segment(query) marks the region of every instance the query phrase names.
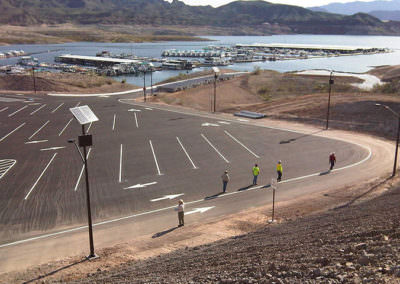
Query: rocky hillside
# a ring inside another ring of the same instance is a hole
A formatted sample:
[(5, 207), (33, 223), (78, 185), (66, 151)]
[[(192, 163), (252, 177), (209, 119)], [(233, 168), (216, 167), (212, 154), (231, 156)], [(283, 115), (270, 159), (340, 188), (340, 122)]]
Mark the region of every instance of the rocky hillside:
[[(355, 205), (357, 198), (324, 214), (306, 217), (275, 226), (266, 226), (261, 230), (208, 245), (185, 249), (141, 262), (129, 262), (115, 269), (96, 272), (83, 279), (78, 283), (399, 283), (400, 279), (400, 201), (400, 189), (397, 185), (381, 196), (367, 202)], [(377, 186), (365, 190), (365, 195), (372, 192)]]
[(216, 8), (209, 6), (189, 6), (180, 1), (175, 0), (170, 3), (163, 0), (52, 0), (45, 1), (35, 0), (1, 0), (0, 5), (0, 24), (21, 25), (59, 24), (63, 23), (84, 24), (118, 24), (141, 25), (174, 25), (224, 27), (249, 27), (265, 34), (282, 33), (342, 34), (400, 34), (399, 30), (392, 26), (392, 23), (384, 23), (374, 17), (364, 14), (359, 14), (351, 16), (346, 16), (312, 11), (300, 7), (285, 5), (274, 4), (259, 0), (251, 1), (238, 1)]

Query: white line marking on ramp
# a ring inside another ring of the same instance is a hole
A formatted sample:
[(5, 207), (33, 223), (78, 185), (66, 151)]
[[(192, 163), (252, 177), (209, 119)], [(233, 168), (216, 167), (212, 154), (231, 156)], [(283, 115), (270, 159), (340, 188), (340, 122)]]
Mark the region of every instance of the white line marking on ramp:
[(2, 109), (1, 108), (0, 112), (3, 112), (9, 108), (10, 107), (6, 107)]
[(210, 207), (196, 208), (194, 210), (187, 212), (185, 212), (185, 215), (188, 215), (198, 213), (203, 213), (216, 207), (214, 206)]
[(36, 144), (41, 143), (48, 142), (48, 140), (36, 140), (34, 141), (30, 141), (24, 143), (26, 144)]
[(257, 158), (261, 158), (253, 152), (248, 148), (241, 142), (227, 131), (225, 130), (224, 132), (236, 142), (244, 148), (250, 153)]
[(48, 120), (47, 122), (43, 124), (40, 128), (29, 137), (28, 140), (30, 140), (38, 133), (51, 121)]
[[(77, 191), (80, 181), (82, 177), (85, 166), (86, 165), (83, 165), (79, 176), (75, 186), (74, 191)], [(88, 159), (92, 148), (89, 148), (87, 155), (87, 159)]]
[(135, 111), (134, 115), (137, 129), (138, 127), (139, 129), (138, 122), (137, 115)]
[(153, 155), (156, 166), (157, 167), (158, 175), (162, 175), (160, 171), (160, 170), (156, 156), (154, 150), (152, 143), (152, 142), (153, 141), (149, 140), (150, 145)]
[(157, 182), (150, 182), (152, 183), (140, 184), (135, 185), (128, 187), (124, 188), (125, 190), (128, 189), (145, 188), (148, 186), (157, 184)]
[(219, 127), (220, 125), (212, 123), (202, 123), (202, 125), (200, 126), (207, 127), (209, 126), (214, 127)]
[(60, 107), (64, 105), (64, 103), (61, 103), (60, 105), (56, 107), (52, 112), (51, 110), (51, 113), (55, 113)]
[(13, 130), (9, 133), (5, 135), (5, 136), (0, 139), (0, 143), (1, 142), (4, 140), (13, 133), (15, 132), (25, 125), (27, 123), (22, 123), (22, 124)]
[(201, 134), (201, 135), (205, 140), (218, 154), (226, 163), (230, 163), (220, 152), (206, 137), (204, 134)]
[(8, 117), (12, 117), (13, 116), (24, 109), (28, 107), (26, 104), (25, 106), (12, 113), (8, 115)]
[(150, 200), (151, 202), (155, 202), (164, 200), (168, 199), (171, 200), (184, 195), (184, 193), (180, 193), (182, 194), (168, 195), (166, 195), (163, 197)]
[(177, 140), (184, 152), (191, 163), (194, 169), (198, 169), (187, 152), (180, 140), (179, 137), (176, 137)]
[(35, 114), (37, 112), (41, 109), (45, 107), (47, 104), (44, 104), (29, 114), (31, 115)]
[(51, 159), (45, 168), (42, 172), (41, 174), (29, 191), (27, 195), (25, 196), (24, 200), (27, 200), (29, 196), (36, 186), (48, 168), (53, 161), (57, 154), (56, 152), (52, 157)]
[(119, 175), (119, 183), (123, 182), (122, 181), (122, 164), (123, 148), (123, 144), (121, 144), (120, 149), (120, 160)]
[(2, 179), (11, 168), (15, 165), (17, 161), (12, 159), (2, 159), (4, 160), (0, 160), (0, 179)]
[(86, 134), (88, 134), (93, 122), (90, 122), (88, 129), (86, 130)]
[(67, 147), (65, 146), (62, 146), (58, 147), (54, 147), (48, 148), (40, 149), (40, 151), (50, 151), (54, 150), (63, 149)]
[(116, 114), (114, 114), (112, 127), (112, 131), (116, 130), (115, 129), (116, 118)]
[(70, 119), (68, 123), (66, 125), (60, 132), (58, 135), (59, 136), (63, 135), (62, 134), (73, 120), (73, 119), (74, 118)]

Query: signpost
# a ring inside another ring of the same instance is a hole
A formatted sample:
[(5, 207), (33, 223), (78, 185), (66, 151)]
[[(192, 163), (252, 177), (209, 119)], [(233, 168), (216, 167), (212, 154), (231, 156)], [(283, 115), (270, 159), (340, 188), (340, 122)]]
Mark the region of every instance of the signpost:
[(272, 178), (271, 181), (271, 187), (273, 190), (273, 197), (272, 218), (271, 222), (273, 223), (274, 222), (275, 200), (275, 194), (278, 184), (276, 179)]
[(69, 140), (70, 143), (74, 143), (81, 157), (85, 167), (86, 193), (87, 204), (88, 222), (89, 234), (90, 250), (90, 254), (87, 259), (93, 259), (98, 257), (94, 252), (93, 233), (92, 226), (92, 222), (90, 200), (90, 196), (89, 183), (87, 161), (87, 154), (86, 147), (92, 146), (92, 135), (86, 134), (85, 129), (85, 125), (99, 120), (97, 117), (87, 105), (79, 107), (71, 108), (69, 109), (82, 127), (82, 135), (78, 137), (79, 146), (83, 148), (83, 155), (79, 150), (78, 146), (73, 139)]

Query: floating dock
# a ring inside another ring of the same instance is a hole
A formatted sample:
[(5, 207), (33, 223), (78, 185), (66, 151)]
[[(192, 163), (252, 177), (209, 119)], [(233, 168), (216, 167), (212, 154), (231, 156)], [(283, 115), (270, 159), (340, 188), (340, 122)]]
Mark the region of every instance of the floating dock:
[(136, 60), (128, 59), (112, 58), (104, 57), (88, 56), (72, 55), (68, 54), (66, 55), (62, 55), (55, 58), (55, 61), (64, 63), (73, 64), (93, 66), (99, 67), (112, 66), (120, 64), (135, 65), (140, 64), (143, 62)]

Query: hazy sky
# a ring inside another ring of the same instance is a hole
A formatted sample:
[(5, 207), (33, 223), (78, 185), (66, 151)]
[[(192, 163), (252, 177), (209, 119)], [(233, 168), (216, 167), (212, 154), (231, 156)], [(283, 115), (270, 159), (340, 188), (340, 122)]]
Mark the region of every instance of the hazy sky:
[[(357, 1), (355, 0), (269, 0), (267, 1), (273, 3), (286, 4), (300, 6), (305, 7), (320, 6), (335, 2), (339, 2), (343, 3)], [(223, 5), (233, 1), (235, 0), (180, 0), (182, 1), (189, 5), (211, 5), (215, 7)], [(358, 0), (366, 2), (367, 2), (372, 0)]]

